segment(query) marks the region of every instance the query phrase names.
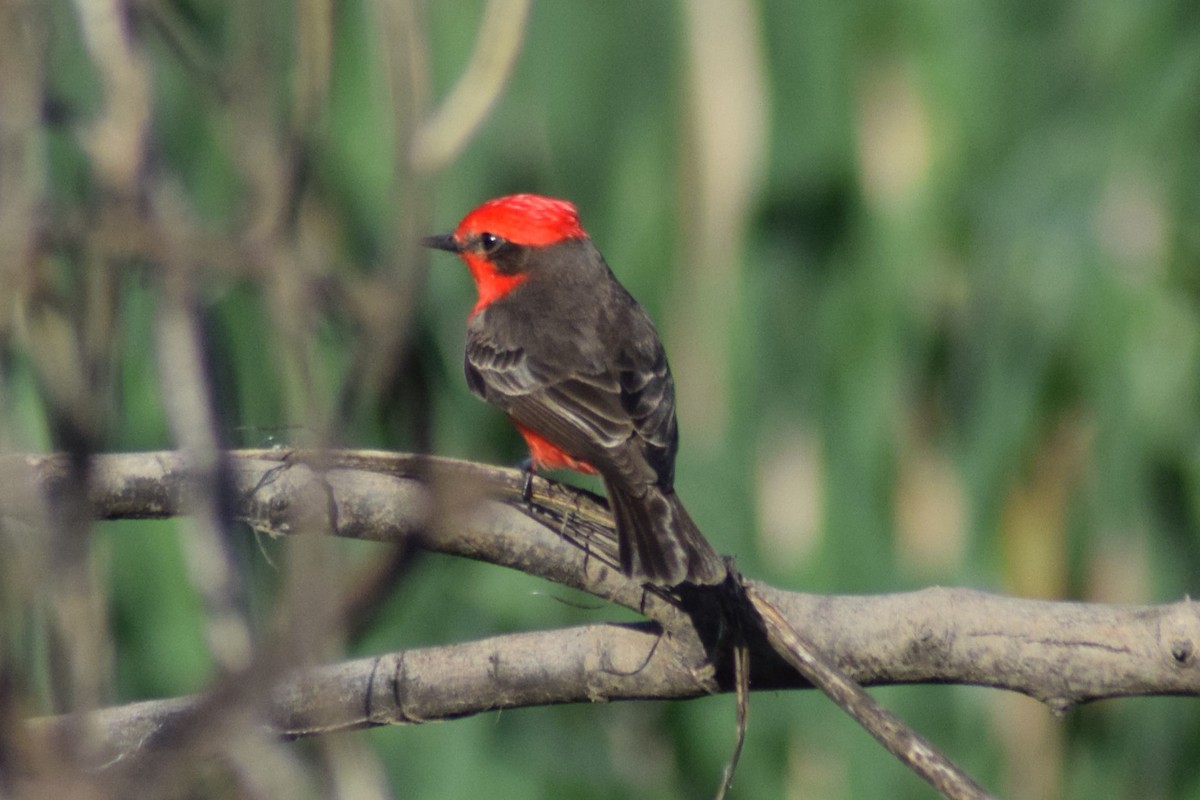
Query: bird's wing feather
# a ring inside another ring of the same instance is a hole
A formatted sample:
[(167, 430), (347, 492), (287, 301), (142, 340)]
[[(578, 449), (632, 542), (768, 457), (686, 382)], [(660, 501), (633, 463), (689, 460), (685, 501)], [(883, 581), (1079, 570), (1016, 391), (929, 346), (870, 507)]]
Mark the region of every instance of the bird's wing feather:
[(476, 395), (488, 402), (495, 402), (494, 396), (505, 397), (528, 393), (543, 381), (532, 369), (524, 348), (499, 342), (492, 336), (472, 330), (467, 340), (465, 356), (466, 375), (469, 387)]
[(625, 351), (616, 363), (567, 372), (532, 358), (524, 348), (499, 344), (494, 335), (473, 331), (467, 342), (466, 365), (468, 383), (478, 396), (506, 411), (513, 418), (572, 455), (594, 465), (600, 471), (631, 486), (654, 483), (670, 486), (673, 482), (673, 458), (676, 442), (672, 381), (660, 346), (652, 362)]

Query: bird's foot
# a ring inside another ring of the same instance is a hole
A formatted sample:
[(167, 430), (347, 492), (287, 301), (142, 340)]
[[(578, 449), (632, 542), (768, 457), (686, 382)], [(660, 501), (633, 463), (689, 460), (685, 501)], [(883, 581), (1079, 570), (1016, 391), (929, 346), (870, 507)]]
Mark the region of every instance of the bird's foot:
[(521, 495), (523, 501), (528, 504), (531, 504), (533, 491), (533, 480), (535, 473), (535, 468), (532, 458), (526, 458), (519, 462), (519, 467), (524, 473), (524, 478)]

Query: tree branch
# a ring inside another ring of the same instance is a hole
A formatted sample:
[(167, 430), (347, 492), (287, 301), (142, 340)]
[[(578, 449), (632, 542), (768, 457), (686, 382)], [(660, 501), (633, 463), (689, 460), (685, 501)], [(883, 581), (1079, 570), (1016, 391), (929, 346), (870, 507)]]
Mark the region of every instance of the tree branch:
[[(593, 625), (407, 651), (312, 669), (273, 685), (266, 713), (282, 734), (294, 736), (387, 724), (409, 724), (522, 706), (643, 698), (682, 699), (733, 689), (730, 649), (740, 638), (723, 628), (723, 615), (696, 613), (698, 598), (646, 588), (626, 579), (616, 567), (615, 539), (602, 500), (575, 488), (536, 479), (531, 503), (522, 500), (520, 472), (436, 458), (365, 452), (308, 452), (273, 450), (229, 453), (233, 513), (256, 529), (275, 535), (314, 530), (385, 542), (403, 542), (514, 568), (586, 591), (642, 613), (652, 622), (635, 625)], [(1059, 714), (1074, 704), (1107, 697), (1158, 694), (1200, 694), (1200, 609), (1188, 599), (1164, 606), (1126, 606), (1021, 600), (964, 589), (941, 588), (878, 596), (822, 596), (785, 591), (746, 581), (751, 598), (767, 620), (764, 630), (743, 631), (754, 689), (804, 688), (808, 685), (777, 652), (781, 626), (803, 632), (810, 647), (859, 684), (961, 683), (1008, 689), (1039, 698)], [(103, 518), (170, 517), (180, 512), (190, 478), (190, 468), (176, 452), (95, 456), (90, 464), (88, 494), (96, 516)], [(153, 748), (204, 712), (206, 697), (142, 702), (97, 712), (89, 723), (113, 753), (122, 755)], [(40, 485), (52, 500), (72, 475), (62, 456), (0, 456), (0, 518), (37, 518), (44, 498), (16, 487)], [(67, 723), (61, 718), (38, 723), (48, 731)]]
[[(1074, 704), (1122, 695), (1200, 694), (1200, 606), (1188, 599), (1165, 605), (1127, 606), (1015, 599), (967, 589), (937, 588), (887, 595), (833, 596), (788, 592), (748, 580), (747, 585), (781, 611), (789, 623), (861, 684), (956, 683), (1007, 689), (1028, 694), (1061, 713)], [(521, 501), (521, 472), (445, 459), (367, 452), (308, 453), (270, 450), (230, 453), (237, 516), (255, 528), (276, 535), (320, 524), (337, 535), (386, 542), (418, 538), (422, 547), (510, 567), (594, 594), (641, 613), (676, 636), (686, 621), (675, 598), (628, 581), (615, 567), (615, 543), (604, 505), (588, 492), (536, 478), (531, 504)], [(178, 514), (189, 472), (178, 453), (161, 452), (94, 456), (88, 494), (99, 518), (163, 518)], [(0, 455), (0, 516), (40, 514), (40, 500), (25, 490), (31, 477), (52, 495), (70, 472), (61, 456)], [(753, 652), (753, 685), (760, 690), (803, 686), (793, 671), (770, 653)], [(694, 685), (695, 692), (730, 689), (728, 682)], [(495, 707), (483, 698), (475, 711)]]
[[(631, 625), (602, 624), (559, 630), (507, 635), (473, 642), (398, 652), (310, 669), (275, 686), (264, 714), (282, 736), (297, 737), (377, 726), (414, 724), (451, 719), (496, 710), (568, 703), (639, 699), (685, 699), (704, 695), (715, 689), (705, 665), (694, 661), (696, 653), (660, 633), (653, 623)], [(174, 738), (182, 727), (194, 724), (196, 714), (202, 712), (206, 698), (197, 696), (139, 702), (95, 712), (89, 720), (93, 730), (114, 754), (153, 750)], [(63, 718), (48, 718), (37, 723), (48, 731)]]

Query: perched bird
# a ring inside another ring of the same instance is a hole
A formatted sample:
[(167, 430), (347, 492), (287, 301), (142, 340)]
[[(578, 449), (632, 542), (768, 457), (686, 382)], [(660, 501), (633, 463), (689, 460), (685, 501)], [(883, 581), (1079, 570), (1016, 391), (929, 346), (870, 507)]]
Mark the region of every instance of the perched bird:
[(464, 366), (468, 385), (477, 396), (503, 410), (526, 440), (535, 468), (566, 468), (601, 476), (617, 526), (620, 568), (627, 576), (660, 586), (720, 584), (727, 572), (725, 564), (695, 525), (674, 490), (674, 470), (678, 439), (673, 381), (663, 347), (648, 314), (621, 285), (580, 224), (574, 204), (528, 193), (492, 199), (468, 213), (452, 233), (425, 238), (423, 245), (457, 254), (467, 264), (478, 290), (478, 300), (470, 314)]

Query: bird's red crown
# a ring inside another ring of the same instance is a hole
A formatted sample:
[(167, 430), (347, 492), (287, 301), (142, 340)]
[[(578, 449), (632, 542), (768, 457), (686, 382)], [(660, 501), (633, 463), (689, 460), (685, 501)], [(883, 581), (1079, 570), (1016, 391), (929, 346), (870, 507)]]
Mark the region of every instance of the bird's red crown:
[(568, 201), (531, 194), (517, 194), (488, 200), (465, 216), (454, 233), (459, 240), (471, 234), (491, 233), (517, 245), (538, 246), (552, 244), (560, 241), (586, 237), (586, 233), (580, 224), (576, 207)]

